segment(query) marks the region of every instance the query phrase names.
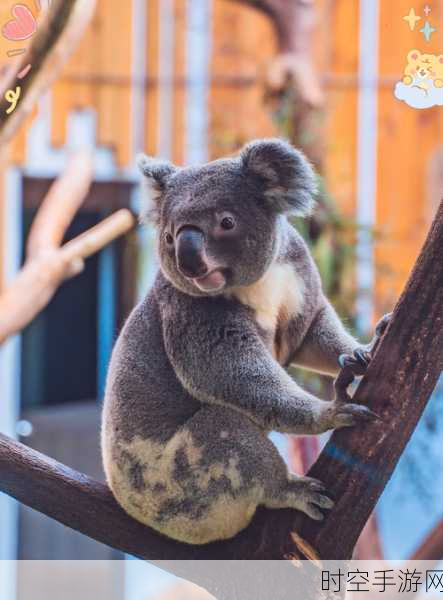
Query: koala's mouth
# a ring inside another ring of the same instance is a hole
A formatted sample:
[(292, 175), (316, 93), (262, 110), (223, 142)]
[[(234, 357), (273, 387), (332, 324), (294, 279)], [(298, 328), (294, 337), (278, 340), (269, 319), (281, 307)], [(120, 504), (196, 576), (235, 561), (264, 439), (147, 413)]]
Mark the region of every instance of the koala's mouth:
[(196, 287), (202, 291), (207, 292), (215, 292), (219, 291), (225, 287), (226, 283), (226, 277), (221, 269), (216, 269), (201, 277), (193, 278), (192, 277), (192, 281)]

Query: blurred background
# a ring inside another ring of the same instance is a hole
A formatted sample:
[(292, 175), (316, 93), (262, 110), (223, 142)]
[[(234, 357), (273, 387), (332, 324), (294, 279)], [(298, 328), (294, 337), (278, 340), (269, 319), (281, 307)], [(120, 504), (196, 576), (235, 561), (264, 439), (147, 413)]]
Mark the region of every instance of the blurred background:
[[(403, 77), (408, 52), (414, 48), (436, 54), (443, 53), (443, 2), (403, 0), (279, 0), (262, 1), (220, 0), (98, 0), (95, 15), (72, 58), (12, 141), (0, 163), (0, 284), (5, 286), (20, 267), (31, 222), (53, 180), (61, 173), (72, 150), (89, 147), (94, 153), (93, 187), (65, 234), (68, 241), (120, 207), (136, 211), (139, 205), (138, 176), (133, 162), (140, 150), (183, 164), (197, 163), (233, 153), (244, 143), (256, 137), (283, 136), (305, 151), (319, 172), (322, 191), (317, 212), (308, 222), (296, 223), (311, 246), (329, 296), (350, 329), (367, 340), (377, 319), (394, 306), (420, 249), (443, 192), (443, 107), (416, 110), (394, 98), (394, 85)], [(67, 464), (97, 478), (102, 478), (98, 435), (103, 386), (112, 345), (129, 311), (146, 291), (156, 270), (151, 231), (137, 228), (88, 259), (84, 273), (63, 285), (43, 312), (21, 333), (0, 346), (0, 430)], [(441, 439), (443, 388), (440, 384), (357, 548), (359, 558), (408, 559), (430, 533), (443, 539), (443, 444)], [(118, 554), (0, 495), (0, 559), (122, 559)], [(276, 444), (294, 469), (305, 472), (315, 458), (322, 441), (275, 436)], [(157, 597), (155, 587), (149, 592), (130, 560), (120, 576), (138, 591), (122, 587), (119, 595), (134, 600)], [(13, 565), (3, 573), (4, 600), (23, 598)], [(330, 383), (300, 373), (303, 383), (318, 393), (329, 394)], [(0, 35), (0, 60), (6, 69), (10, 50), (21, 45)], [(14, 0), (1, 1), (0, 25), (10, 19)], [(406, 19), (412, 7), (421, 19), (412, 31)], [(435, 29), (428, 42), (420, 30), (427, 19)], [(24, 2), (36, 16), (41, 2)]]

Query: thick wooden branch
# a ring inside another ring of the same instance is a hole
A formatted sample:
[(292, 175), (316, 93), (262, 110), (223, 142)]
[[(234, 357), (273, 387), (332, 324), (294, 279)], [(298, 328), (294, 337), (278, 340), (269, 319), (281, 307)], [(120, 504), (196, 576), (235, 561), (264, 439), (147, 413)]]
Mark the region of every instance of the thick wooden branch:
[[(241, 533), (234, 541), (210, 544), (205, 546), (191, 546), (172, 541), (158, 534), (129, 517), (117, 504), (107, 486), (97, 482), (23, 445), (0, 434), (0, 491), (8, 494), (24, 504), (47, 515), (63, 524), (117, 549), (139, 557), (152, 560), (219, 559), (225, 558), (262, 557), (264, 551), (272, 558), (280, 558), (280, 540), (287, 526), (286, 520), (278, 531), (273, 531), (273, 524), (269, 522), (270, 530), (265, 549), (259, 548), (265, 528), (264, 514), (271, 511), (260, 511), (248, 533)], [(290, 517), (292, 511), (275, 511), (276, 515)]]
[[(8, 71), (0, 83), (0, 149), (11, 139), (24, 119), (29, 115), (35, 103), (54, 81), (76, 47), (92, 17), (95, 8), (96, 0), (52, 0), (51, 6), (46, 16), (40, 24), (26, 53)], [(17, 106), (12, 112), (7, 112), (11, 105), (4, 96), (9, 89), (15, 91), (19, 86), (21, 91)], [(18, 76), (27, 65), (31, 65), (31, 71), (22, 79)]]
[[(312, 470), (312, 474), (322, 478), (336, 496), (337, 504), (323, 524), (316, 524), (304, 517), (290, 510), (273, 511), (260, 509), (249, 527), (233, 540), (197, 547), (178, 543), (161, 536), (127, 516), (117, 505), (108, 488), (4, 436), (0, 436), (0, 489), (25, 504), (99, 541), (134, 555), (150, 560), (259, 558), (274, 559), (285, 558), (298, 551), (290, 535), (295, 525), (304, 538), (318, 550), (323, 559), (349, 559), (359, 534), (392, 472), (432, 392), (443, 366), (443, 202), (424, 247), (405, 290), (394, 312), (393, 319), (355, 396), (355, 401), (363, 401), (380, 414), (385, 421), (354, 430), (345, 430), (334, 434)], [(200, 573), (194, 581), (203, 585)]]
[(310, 542), (324, 559), (346, 559), (351, 557), (356, 542), (411, 436), (443, 369), (443, 201), (440, 206), (426, 242), (407, 285), (395, 309), (392, 321), (377, 352), (356, 392), (354, 400), (368, 406), (382, 417), (383, 421), (369, 425), (363, 429), (343, 430), (334, 433), (309, 475), (322, 479), (337, 501), (336, 506), (321, 525), (299, 518), (300, 534)]

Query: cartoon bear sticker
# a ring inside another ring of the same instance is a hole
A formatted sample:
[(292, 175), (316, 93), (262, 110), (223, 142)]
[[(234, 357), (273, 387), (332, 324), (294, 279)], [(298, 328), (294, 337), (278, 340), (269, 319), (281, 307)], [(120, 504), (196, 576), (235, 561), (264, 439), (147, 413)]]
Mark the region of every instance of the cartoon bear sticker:
[(396, 84), (394, 93), (396, 98), (403, 101), (411, 107), (419, 109), (429, 108), (433, 106), (443, 105), (443, 54), (439, 55), (422, 53), (418, 50), (414, 49), (407, 54), (407, 62), (402, 80)]

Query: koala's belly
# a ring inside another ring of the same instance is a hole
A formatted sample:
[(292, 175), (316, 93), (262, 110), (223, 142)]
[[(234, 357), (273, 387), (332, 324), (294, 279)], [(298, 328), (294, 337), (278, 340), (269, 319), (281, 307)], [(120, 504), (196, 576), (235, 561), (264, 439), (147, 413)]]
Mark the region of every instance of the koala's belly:
[(108, 483), (117, 501), (128, 514), (137, 520), (174, 539), (193, 544), (203, 544), (218, 539), (228, 539), (248, 525), (255, 511), (261, 491), (249, 486), (244, 489), (240, 470), (235, 460), (206, 463), (203, 459), (204, 448), (196, 445), (186, 427), (165, 444), (138, 437), (129, 442), (119, 440), (109, 431), (104, 432), (103, 447), (104, 465)]

